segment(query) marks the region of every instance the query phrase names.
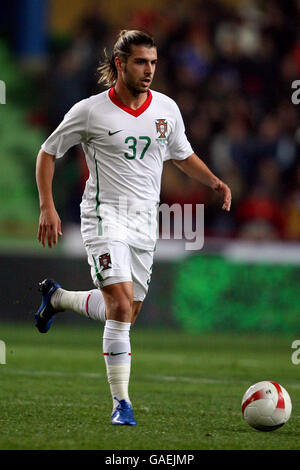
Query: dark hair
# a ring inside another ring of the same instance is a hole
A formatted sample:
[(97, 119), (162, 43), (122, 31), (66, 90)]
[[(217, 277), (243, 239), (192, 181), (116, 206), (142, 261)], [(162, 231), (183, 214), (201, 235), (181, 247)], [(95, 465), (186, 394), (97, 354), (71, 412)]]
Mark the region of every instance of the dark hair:
[(122, 59), (126, 61), (131, 53), (131, 45), (143, 45), (150, 48), (152, 47), (156, 47), (154, 40), (148, 33), (137, 30), (121, 30), (119, 34), (118, 38), (113, 48), (111, 56), (108, 55), (106, 49), (104, 49), (104, 60), (102, 61), (97, 69), (99, 76), (98, 83), (109, 87), (113, 86), (116, 82), (117, 78), (117, 70), (114, 62), (116, 57), (120, 57)]

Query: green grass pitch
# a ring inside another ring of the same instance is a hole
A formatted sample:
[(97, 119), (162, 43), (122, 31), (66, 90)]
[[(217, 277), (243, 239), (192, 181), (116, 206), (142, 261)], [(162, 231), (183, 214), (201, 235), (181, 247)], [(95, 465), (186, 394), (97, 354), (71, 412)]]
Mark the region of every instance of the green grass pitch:
[[(93, 321), (75, 325), (66, 325), (57, 319), (49, 332), (45, 335), (39, 334), (32, 324), (0, 324), (0, 339), (6, 343), (6, 365), (0, 365), (1, 398), (0, 403), (0, 449), (66, 449), (127, 450), (256, 449), (299, 449), (300, 430), (298, 425), (300, 401), (299, 375), (300, 367), (291, 363), (291, 344), (295, 337), (283, 336), (249, 336), (234, 334), (189, 335), (178, 331), (147, 330), (136, 327), (131, 331), (132, 353), (132, 376), (130, 386), (130, 393), (138, 423), (138, 427), (119, 427), (110, 425), (111, 399), (106, 379), (102, 348), (102, 326)], [(261, 380), (273, 380), (282, 384), (289, 391), (293, 405), (292, 415), (288, 423), (274, 432), (265, 433), (251, 429), (242, 418), (240, 405), (243, 394), (250, 385)]]

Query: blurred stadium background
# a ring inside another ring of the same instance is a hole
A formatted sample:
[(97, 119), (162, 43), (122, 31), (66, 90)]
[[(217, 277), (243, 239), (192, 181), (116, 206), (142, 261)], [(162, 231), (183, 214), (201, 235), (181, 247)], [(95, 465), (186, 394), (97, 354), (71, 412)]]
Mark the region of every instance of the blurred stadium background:
[[(158, 45), (159, 63), (153, 87), (175, 99), (182, 111), (188, 136), (195, 151), (232, 189), (233, 205), (230, 214), (222, 213), (220, 201), (209, 190), (187, 178), (172, 165), (166, 164), (162, 184), (161, 202), (187, 204), (205, 203), (205, 242), (202, 251), (186, 251), (182, 240), (159, 240), (151, 286), (139, 321), (140, 325), (182, 328), (194, 332), (227, 330), (300, 332), (299, 282), (300, 276), (300, 134), (299, 107), (291, 102), (292, 82), (300, 78), (300, 1), (269, 0), (149, 1), (45, 0), (11, 0), (1, 4), (0, 23), (0, 78), (6, 85), (6, 104), (0, 104), (0, 182), (1, 318), (5, 320), (32, 320), (31, 315), (40, 301), (36, 283), (48, 275), (54, 277), (67, 288), (80, 290), (93, 288), (79, 232), (79, 204), (87, 173), (81, 148), (76, 146), (57, 165), (54, 187), (57, 208), (63, 222), (64, 237), (55, 249), (42, 249), (35, 240), (39, 214), (38, 197), (35, 182), (35, 160), (41, 144), (75, 102), (103, 90), (97, 86), (96, 69), (105, 47), (111, 47), (119, 30), (133, 28), (147, 30), (155, 36)], [(64, 316), (65, 322), (81, 322), (75, 315)]]

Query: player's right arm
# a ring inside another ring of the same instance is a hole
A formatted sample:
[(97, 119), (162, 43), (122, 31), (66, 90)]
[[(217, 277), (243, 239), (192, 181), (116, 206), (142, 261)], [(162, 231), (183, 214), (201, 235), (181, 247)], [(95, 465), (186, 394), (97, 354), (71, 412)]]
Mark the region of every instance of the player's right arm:
[(39, 194), (40, 204), (40, 215), (38, 231), (38, 239), (44, 247), (47, 241), (50, 248), (57, 243), (58, 237), (62, 235), (61, 228), (61, 222), (55, 207), (52, 190), (52, 185), (55, 168), (55, 160), (62, 157), (71, 147), (87, 140), (88, 107), (89, 99), (85, 99), (75, 104), (66, 114), (63, 120), (42, 145), (41, 149), (37, 157), (36, 168), (36, 180)]
[(36, 180), (38, 189), (40, 205), (40, 214), (38, 230), (38, 240), (45, 248), (46, 240), (50, 249), (51, 247), (57, 243), (58, 237), (62, 235), (61, 228), (61, 221), (55, 207), (52, 190), (52, 185), (55, 168), (55, 156), (48, 153), (41, 149), (38, 154), (36, 164)]

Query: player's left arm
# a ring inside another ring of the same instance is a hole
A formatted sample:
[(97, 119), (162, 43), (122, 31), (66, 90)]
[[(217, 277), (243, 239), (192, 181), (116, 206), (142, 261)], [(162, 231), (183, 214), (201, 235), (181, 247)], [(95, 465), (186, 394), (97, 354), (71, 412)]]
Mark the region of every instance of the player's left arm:
[(226, 184), (213, 174), (204, 162), (194, 153), (184, 160), (178, 160), (172, 159), (173, 163), (181, 170), (190, 177), (194, 178), (203, 184), (211, 188), (222, 196), (223, 200), (222, 210), (230, 211), (232, 197), (230, 188)]

